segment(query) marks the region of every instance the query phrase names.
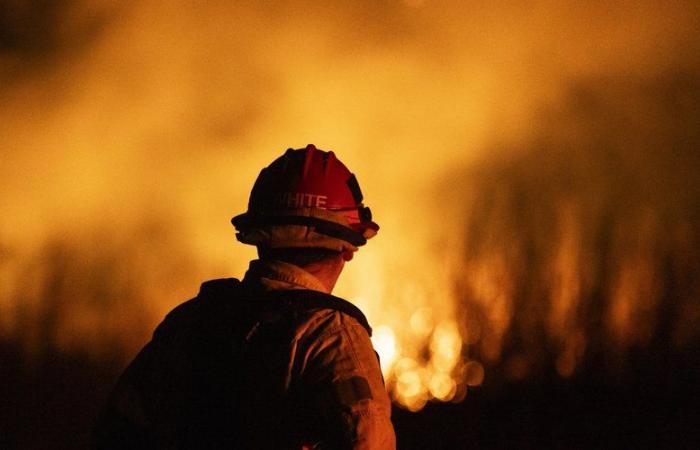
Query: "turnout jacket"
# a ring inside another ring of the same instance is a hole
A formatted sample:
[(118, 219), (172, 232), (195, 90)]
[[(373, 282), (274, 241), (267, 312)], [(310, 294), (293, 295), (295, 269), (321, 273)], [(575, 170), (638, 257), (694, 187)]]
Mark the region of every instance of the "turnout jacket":
[(95, 427), (94, 442), (96, 448), (229, 448), (252, 449), (395, 449), (395, 437), (390, 418), (391, 405), (385, 389), (378, 359), (370, 340), (371, 330), (361, 312), (350, 303), (328, 294), (320, 281), (300, 268), (280, 261), (253, 261), (242, 282), (234, 279), (216, 280), (204, 283), (197, 297), (175, 308), (156, 329), (153, 337), (121, 376)]

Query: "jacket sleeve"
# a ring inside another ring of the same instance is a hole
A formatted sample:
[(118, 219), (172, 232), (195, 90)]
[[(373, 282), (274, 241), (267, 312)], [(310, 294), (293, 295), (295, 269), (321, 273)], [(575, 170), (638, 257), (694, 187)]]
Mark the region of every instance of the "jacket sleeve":
[[(101, 412), (93, 428), (92, 443), (93, 448), (104, 449), (151, 448), (164, 445), (172, 440), (170, 430), (166, 433), (163, 427), (158, 427), (159, 423), (172, 423), (176, 418), (172, 415), (182, 407), (177, 403), (180, 397), (174, 394), (178, 392), (182, 379), (176, 375), (182, 372), (183, 364), (188, 356), (186, 343), (189, 337), (189, 327), (181, 325), (194, 306), (193, 302), (186, 302), (171, 312), (155, 331), (152, 340), (143, 348), (118, 379), (117, 383)], [(159, 418), (158, 423), (153, 422), (155, 418)]]
[(339, 312), (334, 312), (334, 320), (322, 326), (309, 336), (303, 354), (305, 362), (302, 381), (313, 394), (324, 419), (326, 432), (322, 448), (391, 450), (395, 448), (395, 435), (391, 420), (391, 404), (386, 391), (378, 359), (366, 330), (352, 318)]

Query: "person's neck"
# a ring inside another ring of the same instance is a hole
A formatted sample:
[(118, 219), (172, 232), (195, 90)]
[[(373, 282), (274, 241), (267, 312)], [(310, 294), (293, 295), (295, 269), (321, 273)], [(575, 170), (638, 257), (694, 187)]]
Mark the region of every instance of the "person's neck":
[(320, 263), (312, 263), (301, 268), (308, 272), (320, 281), (327, 289), (330, 294), (333, 291), (344, 265), (344, 260), (339, 258), (337, 261), (324, 261)]

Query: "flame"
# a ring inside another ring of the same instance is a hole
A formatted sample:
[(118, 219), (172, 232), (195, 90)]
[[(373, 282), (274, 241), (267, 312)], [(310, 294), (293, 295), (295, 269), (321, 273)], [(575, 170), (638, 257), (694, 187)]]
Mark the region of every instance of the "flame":
[(380, 356), (380, 360), (382, 371), (386, 377), (387, 376), (398, 355), (398, 350), (394, 332), (389, 326), (381, 325), (375, 329), (372, 338), (373, 346)]

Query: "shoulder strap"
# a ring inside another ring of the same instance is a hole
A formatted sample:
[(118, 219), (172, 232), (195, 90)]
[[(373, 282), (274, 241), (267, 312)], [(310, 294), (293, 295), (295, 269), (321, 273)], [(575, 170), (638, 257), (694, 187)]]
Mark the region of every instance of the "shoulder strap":
[[(286, 308), (298, 311), (316, 309), (333, 309), (344, 313), (354, 318), (365, 328), (371, 337), (372, 330), (365, 316), (359, 308), (344, 299), (318, 291), (308, 290), (284, 290), (266, 293), (263, 298), (249, 299), (254, 302), (267, 303), (282, 302)], [(233, 278), (209, 280), (202, 284), (197, 298), (202, 299), (219, 301), (227, 299), (237, 301), (244, 301), (244, 290), (240, 289), (242, 282)]]
[(207, 297), (223, 298), (236, 296), (238, 293), (238, 288), (240, 284), (240, 281), (234, 278), (225, 278), (221, 279), (215, 279), (203, 282), (201, 285), (198, 297), (202, 298)]
[(288, 308), (296, 310), (327, 309), (337, 310), (352, 317), (360, 323), (366, 330), (371, 338), (372, 330), (367, 319), (360, 309), (348, 301), (338, 297), (318, 291), (308, 290), (286, 290), (284, 291), (275, 291), (270, 293), (268, 298), (272, 301), (283, 301)]

